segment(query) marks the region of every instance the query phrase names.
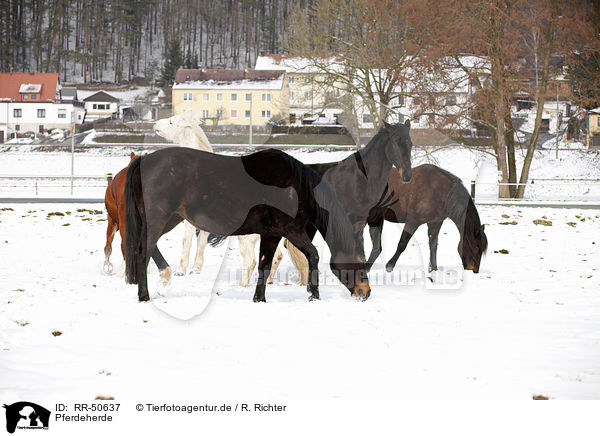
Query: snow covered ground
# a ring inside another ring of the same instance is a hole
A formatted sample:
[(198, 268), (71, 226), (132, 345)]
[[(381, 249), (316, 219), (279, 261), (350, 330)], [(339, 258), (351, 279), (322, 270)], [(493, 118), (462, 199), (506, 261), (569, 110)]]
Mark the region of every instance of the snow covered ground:
[[(426, 228), (419, 229), (392, 275), (382, 268), (395, 249), (403, 226), (385, 224), (382, 255), (370, 276), (372, 295), (368, 302), (355, 302), (330, 273), (322, 240), (316, 239), (321, 252), (322, 301), (308, 303), (305, 289), (295, 284), (296, 274), (286, 253), (274, 285), (267, 286), (267, 304), (252, 304), (253, 284), (246, 289), (237, 285), (241, 271), (235, 237), (220, 247), (207, 249), (204, 269), (200, 275), (175, 276), (170, 287), (162, 288), (153, 263), (149, 274), (152, 302), (137, 303), (136, 289), (117, 275), (102, 275), (106, 224), (103, 205), (0, 204), (0, 378), (1, 401), (8, 403), (26, 398), (49, 404), (71, 398), (91, 402), (97, 395), (111, 396), (123, 403), (179, 401), (212, 402), (235, 401), (270, 402), (319, 401), (324, 403), (424, 399), (531, 399), (534, 394), (556, 399), (600, 399), (600, 214), (598, 210), (558, 209), (479, 206), (490, 245), (479, 274), (462, 271), (457, 251), (458, 231), (447, 221), (442, 228), (437, 259), (442, 271), (428, 278), (422, 273), (428, 257)], [(430, 160), (454, 172), (466, 182), (494, 177), (492, 156), (458, 149), (446, 149), (432, 155), (416, 149), (413, 164)], [(0, 155), (0, 174), (69, 174), (70, 156), (64, 153), (11, 152)], [(566, 152), (555, 162), (551, 152), (541, 151), (531, 170), (534, 177), (599, 177), (598, 163), (579, 151)], [(76, 174), (115, 173), (128, 162), (128, 149), (115, 154), (94, 151), (76, 154)], [(183, 231), (181, 226), (161, 239), (159, 246), (172, 267), (178, 266)], [(342, 159), (349, 152), (293, 153), (307, 163)], [(114, 240), (112, 258), (117, 274), (122, 266), (118, 236)], [(87, 194), (104, 196), (101, 184)], [(1, 197), (16, 190), (2, 187)], [(47, 196), (63, 193), (54, 186)]]

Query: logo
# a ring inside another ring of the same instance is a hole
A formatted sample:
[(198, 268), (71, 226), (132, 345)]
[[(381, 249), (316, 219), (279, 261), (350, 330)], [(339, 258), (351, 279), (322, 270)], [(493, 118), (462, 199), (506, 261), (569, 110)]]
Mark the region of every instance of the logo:
[(24, 402), (17, 402), (11, 405), (6, 405), (2, 406), (6, 409), (6, 428), (9, 433), (14, 433), (16, 429), (48, 429), (51, 412), (45, 408), (34, 403), (22, 401)]

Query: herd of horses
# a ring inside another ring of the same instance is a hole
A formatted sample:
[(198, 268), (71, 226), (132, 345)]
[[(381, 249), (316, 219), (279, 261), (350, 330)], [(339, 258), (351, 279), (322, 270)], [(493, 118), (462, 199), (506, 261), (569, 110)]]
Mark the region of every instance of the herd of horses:
[[(254, 246), (260, 240), (257, 284), (253, 298), (255, 302), (265, 302), (265, 287), (273, 275), (282, 256), (278, 247), (282, 237), (312, 299), (319, 299), (318, 252), (312, 241), (318, 230), (331, 251), (330, 267), (333, 273), (355, 298), (365, 300), (371, 295), (367, 272), (381, 253), (383, 221), (406, 223), (396, 252), (385, 266), (391, 272), (418, 226), (427, 223), (430, 249), (430, 271), (437, 269), (436, 253), (439, 231), (444, 220), (449, 217), (458, 228), (460, 236), (458, 249), (464, 268), (477, 272), (487, 247), (487, 238), (472, 199), (460, 180), (449, 172), (432, 165), (411, 166), (410, 121), (393, 125), (385, 124), (365, 147), (339, 162), (306, 165), (282, 151), (269, 149), (238, 157), (214, 154), (195, 114), (186, 113), (156, 122), (155, 132), (182, 146), (163, 149), (144, 156), (131, 155), (130, 164), (116, 175), (106, 191), (105, 201), (109, 217), (105, 253), (105, 273), (113, 273), (110, 258), (112, 241), (116, 230), (120, 230), (127, 282), (138, 285), (139, 301), (148, 301), (147, 268), (150, 259), (154, 259), (164, 284), (171, 280), (171, 269), (157, 247), (158, 239), (185, 219), (186, 227), (179, 273), (186, 274), (193, 232), (199, 237), (193, 272), (200, 272), (206, 244), (217, 245), (227, 236), (238, 235), (243, 264), (242, 285), (247, 285), (255, 265)], [(363, 234), (368, 223), (373, 245), (369, 258), (365, 256)]]

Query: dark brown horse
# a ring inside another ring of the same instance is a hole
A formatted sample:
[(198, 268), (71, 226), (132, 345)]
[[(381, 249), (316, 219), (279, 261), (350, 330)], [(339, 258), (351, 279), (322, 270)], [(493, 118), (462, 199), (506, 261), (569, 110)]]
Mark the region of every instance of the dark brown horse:
[(286, 237), (308, 258), (309, 266), (308, 290), (312, 299), (318, 299), (318, 253), (306, 231), (307, 224), (311, 224), (322, 234), (331, 251), (330, 265), (333, 272), (355, 297), (366, 299), (370, 293), (363, 252), (355, 239), (352, 225), (330, 184), (316, 172), (287, 154), (277, 150), (268, 149), (241, 157), (225, 156), (179, 147), (164, 149), (136, 159), (131, 164), (127, 172), (125, 190), (126, 219), (127, 223), (125, 237), (127, 282), (138, 284), (138, 297), (141, 302), (149, 300), (146, 266), (159, 238), (185, 219), (198, 228), (219, 235), (240, 235), (257, 233), (261, 236), (260, 247), (259, 275), (253, 301), (265, 301), (265, 288), (275, 251), (281, 238)]
[[(107, 187), (105, 195), (105, 204), (108, 214), (108, 218), (106, 244), (104, 248), (105, 258), (104, 271), (107, 275), (113, 273), (113, 266), (109, 259), (112, 252), (112, 243), (117, 230), (120, 232), (121, 240), (121, 251), (125, 259), (125, 188), (126, 174), (130, 164), (139, 156), (131, 152), (129, 165), (117, 173)], [(156, 249), (153, 258), (161, 272), (161, 277), (165, 283), (170, 279), (170, 270), (169, 266), (158, 249)]]
[(383, 206), (372, 210), (368, 220), (373, 247), (367, 263), (370, 267), (381, 252), (381, 236), (384, 220), (405, 224), (396, 252), (386, 265), (387, 271), (392, 271), (399, 257), (406, 247), (410, 239), (420, 225), (427, 223), (430, 249), (430, 260), (429, 271), (437, 270), (436, 256), (439, 232), (444, 220), (449, 217), (459, 229), (460, 241), (458, 249), (464, 268), (475, 272), (479, 271), (481, 258), (487, 247), (488, 242), (476, 208), (472, 199), (459, 178), (437, 166), (426, 164), (414, 168), (411, 183), (403, 183), (398, 170), (392, 169), (389, 179), (389, 187), (390, 195)]

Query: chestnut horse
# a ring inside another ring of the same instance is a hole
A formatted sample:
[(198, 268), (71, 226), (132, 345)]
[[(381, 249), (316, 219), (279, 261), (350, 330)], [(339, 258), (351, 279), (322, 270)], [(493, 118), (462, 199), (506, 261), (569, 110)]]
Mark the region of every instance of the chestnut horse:
[[(112, 242), (118, 229), (121, 237), (121, 249), (124, 259), (125, 257), (125, 199), (124, 195), (125, 189), (126, 174), (130, 164), (139, 156), (131, 152), (129, 165), (118, 172), (109, 184), (106, 190), (105, 197), (105, 204), (108, 214), (107, 237), (104, 249), (105, 256), (104, 271), (107, 275), (113, 273), (113, 266), (109, 259), (112, 252)], [(151, 255), (161, 272), (161, 279), (165, 285), (170, 281), (171, 271), (169, 266), (158, 249)], [(123, 268), (122, 277), (125, 271)]]

